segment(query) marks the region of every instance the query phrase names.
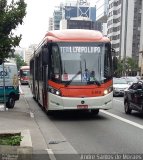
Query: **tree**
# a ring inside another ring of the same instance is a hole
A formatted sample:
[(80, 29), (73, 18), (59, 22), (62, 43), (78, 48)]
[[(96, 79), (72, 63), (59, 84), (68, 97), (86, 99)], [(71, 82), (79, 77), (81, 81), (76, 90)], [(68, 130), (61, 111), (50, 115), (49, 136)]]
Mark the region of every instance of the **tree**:
[(137, 61), (130, 57), (127, 57), (126, 60), (126, 71), (127, 75), (131, 75), (131, 76), (135, 74), (133, 73), (137, 73), (135, 72), (139, 71), (139, 69)]
[(12, 0), (10, 4), (8, 6), (7, 1), (8, 0), (0, 0), (0, 58), (3, 59), (8, 58), (13, 51), (14, 51), (14, 47), (18, 46), (22, 37), (22, 35), (19, 36), (15, 35), (14, 36), (13, 30), (15, 30), (18, 25), (23, 23), (23, 19), (26, 14), (26, 6), (27, 6), (24, 0), (19, 0), (15, 2)]
[(121, 77), (123, 75), (124, 69), (124, 65), (123, 67), (124, 60), (122, 59), (118, 59), (118, 62), (116, 72), (117, 77)]
[(117, 77), (126, 76), (124, 75), (129, 76), (135, 75), (138, 73), (136, 72), (140, 70), (139, 69), (137, 61), (130, 57), (127, 57), (123, 59), (118, 59), (117, 68), (115, 71), (115, 76)]
[(15, 58), (18, 70), (19, 70), (21, 66), (23, 66), (27, 65), (26, 61), (25, 63), (22, 57), (20, 55), (16, 54), (15, 56), (14, 54), (14, 58)]

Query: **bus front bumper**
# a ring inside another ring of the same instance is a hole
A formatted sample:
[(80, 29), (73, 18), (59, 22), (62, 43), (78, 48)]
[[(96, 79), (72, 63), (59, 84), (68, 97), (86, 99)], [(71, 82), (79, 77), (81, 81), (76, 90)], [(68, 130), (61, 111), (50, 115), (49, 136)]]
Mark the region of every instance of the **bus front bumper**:
[(105, 96), (97, 97), (90, 97), (80, 98), (66, 97), (62, 97), (54, 95), (50, 93), (49, 94), (48, 100), (49, 98), (48, 105), (48, 110), (76, 110), (85, 109), (89, 110), (94, 109), (100, 109), (107, 110), (111, 108), (112, 108), (113, 94), (114, 93), (111, 93)]

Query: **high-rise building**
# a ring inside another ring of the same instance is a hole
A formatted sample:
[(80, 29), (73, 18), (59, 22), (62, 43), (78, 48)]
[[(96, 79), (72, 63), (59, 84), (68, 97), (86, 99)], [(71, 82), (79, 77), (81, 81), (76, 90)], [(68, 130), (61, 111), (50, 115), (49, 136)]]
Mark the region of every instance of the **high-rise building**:
[(50, 17), (49, 20), (49, 29), (47, 30), (54, 30), (54, 28), (53, 17)]
[(107, 23), (107, 19), (108, 9), (108, 5), (109, 1), (108, 3), (109, 0), (95, 0), (96, 8), (96, 20), (99, 20), (103, 22)]
[(67, 19), (62, 19), (60, 23), (60, 29), (84, 29), (93, 30), (97, 30), (101, 31), (101, 23), (99, 22), (95, 22), (86, 17), (76, 17), (74, 18), (69, 19), (65, 20)]
[(96, 21), (96, 7), (91, 7), (88, 5), (84, 6), (78, 5), (74, 5), (76, 6), (69, 4), (71, 5), (67, 4), (69, 5), (65, 5), (63, 9), (63, 14), (64, 14), (63, 18), (65, 19), (69, 19), (77, 17), (86, 17), (92, 20), (92, 21)]
[(53, 29), (55, 30), (59, 30), (60, 26), (60, 22), (62, 18), (62, 4), (58, 9), (54, 10), (53, 17)]
[(140, 30), (141, 28), (140, 41), (140, 47), (139, 60), (139, 66), (141, 69), (141, 76), (143, 73), (143, 1), (142, 3), (141, 16), (141, 26)]
[(90, 2), (89, 4), (88, 0), (78, 0), (70, 1), (70, 0), (65, 3), (66, 4), (61, 3), (59, 7), (58, 6), (56, 10), (54, 10), (53, 17), (53, 23), (51, 19), (50, 18), (49, 26), (50, 24), (49, 29), (52, 30), (52, 22), (53, 24), (53, 29), (56, 30), (60, 29), (60, 21), (63, 20), (71, 20), (73, 18), (80, 17), (84, 17), (88, 19), (91, 19), (89, 20), (95, 22), (96, 20), (96, 7), (90, 7)]
[(33, 54), (35, 49), (37, 46), (37, 44), (33, 44), (29, 46), (29, 48), (25, 50), (25, 59), (24, 60), (27, 64), (28, 65), (29, 65), (30, 59), (32, 55)]
[[(122, 7), (121, 0), (109, 0), (109, 5), (108, 20), (107, 24), (108, 32), (107, 31), (108, 36), (110, 39), (112, 43), (112, 46), (115, 50), (118, 56), (119, 54), (120, 56), (120, 53), (121, 49), (120, 49), (122, 34), (121, 32), (122, 24), (125, 28), (125, 20), (123, 18), (121, 19), (123, 13), (122, 12)], [(125, 1), (127, 0), (123, 0)]]
[(108, 3), (109, 0), (95, 0), (96, 8), (96, 21), (101, 23), (102, 25), (102, 26), (101, 30), (104, 35), (107, 36), (107, 21), (108, 15), (107, 17), (108, 13), (108, 5), (109, 1)]
[(108, 23), (107, 25), (108, 29), (108, 36), (111, 40), (112, 44), (112, 46), (115, 50), (118, 56), (122, 58), (131, 57), (138, 61), (139, 55), (140, 46), (141, 32), (141, 15), (143, 11), (142, 4), (142, 0), (109, 0), (109, 4)]
[(18, 56), (22, 57), (23, 61), (25, 58), (25, 48), (16, 47), (15, 50), (14, 54), (16, 55), (20, 55)]

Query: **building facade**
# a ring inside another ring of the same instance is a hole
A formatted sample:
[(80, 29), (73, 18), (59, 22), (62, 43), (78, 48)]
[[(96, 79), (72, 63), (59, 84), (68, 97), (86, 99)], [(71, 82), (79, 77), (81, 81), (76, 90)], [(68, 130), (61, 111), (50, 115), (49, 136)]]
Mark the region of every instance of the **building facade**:
[(109, 0), (109, 8), (107, 25), (108, 31), (108, 37), (110, 38), (112, 45), (112, 46), (115, 50), (117, 55), (122, 58), (131, 57), (136, 60), (138, 61), (139, 57), (140, 44), (141, 30), (141, 22), (142, 4), (142, 0)]
[(90, 18), (82, 17), (75, 17), (77, 18), (73, 18), (66, 20), (67, 19), (62, 19), (60, 23), (60, 29), (84, 29), (93, 30), (97, 30), (101, 31), (101, 23), (99, 22), (95, 22), (89, 19)]
[(140, 41), (140, 46), (139, 49), (140, 47), (139, 60), (139, 66), (141, 69), (141, 75), (143, 75), (143, 1), (142, 3), (141, 16), (141, 28)]
[(49, 20), (49, 26), (48, 30), (54, 30), (54, 28), (53, 17), (50, 17)]
[(110, 0), (95, 0), (96, 8), (96, 21), (101, 23), (102, 25), (102, 26), (101, 30), (104, 35), (107, 36), (107, 21), (108, 15), (107, 17), (108, 13), (108, 5), (109, 7), (108, 2)]
[[(53, 17), (52, 17), (53, 19), (50, 18), (49, 26), (49, 30), (57, 30), (63, 27), (60, 27), (60, 22), (61, 20), (65, 22), (64, 20), (71, 20), (72, 19), (78, 17), (84, 17), (88, 19), (91, 19), (89, 20), (95, 22), (96, 20), (96, 7), (90, 7), (90, 2), (89, 4), (87, 0), (81, 1), (83, 0), (77, 0), (79, 1), (74, 0), (76, 1), (67, 1), (67, 3), (63, 4), (62, 2), (60, 5), (58, 8), (59, 9), (54, 10)], [(90, 24), (90, 22), (86, 22), (89, 23), (86, 25)], [(81, 22), (80, 20), (79, 24)], [(70, 21), (66, 21), (68, 22)], [(84, 23), (83, 21), (82, 23)]]
[(30, 45), (28, 49), (25, 50), (25, 59), (24, 60), (27, 64), (28, 65), (29, 65), (30, 59), (34, 52), (34, 51), (37, 46), (37, 44), (34, 44)]
[(79, 6), (81, 5), (75, 6), (71, 6), (71, 5), (69, 6), (64, 6), (63, 11), (63, 19), (69, 19), (77, 17), (86, 17), (93, 21), (96, 21), (96, 7), (84, 6)]
[(62, 6), (60, 6), (59, 9), (54, 10), (53, 17), (53, 29), (55, 30), (59, 30), (60, 26), (60, 22), (62, 18)]

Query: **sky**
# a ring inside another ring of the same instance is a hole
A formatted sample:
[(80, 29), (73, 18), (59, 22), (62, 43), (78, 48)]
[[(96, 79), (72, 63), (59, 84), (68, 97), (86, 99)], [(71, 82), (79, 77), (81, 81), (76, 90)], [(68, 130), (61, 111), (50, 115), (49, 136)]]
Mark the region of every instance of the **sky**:
[[(27, 13), (25, 18), (22, 20), (24, 20), (23, 25), (18, 26), (14, 33), (17, 35), (22, 34), (22, 39), (20, 43), (20, 47), (23, 48), (27, 48), (32, 44), (37, 44), (41, 41), (45, 34), (48, 30), (48, 23), (49, 17), (52, 17), (55, 6), (59, 6), (60, 3), (68, 1), (69, 0), (25, 0), (25, 1), (27, 4), (27, 10), (26, 8)], [(94, 0), (88, 0), (92, 6), (94, 5), (95, 7), (95, 3)]]

